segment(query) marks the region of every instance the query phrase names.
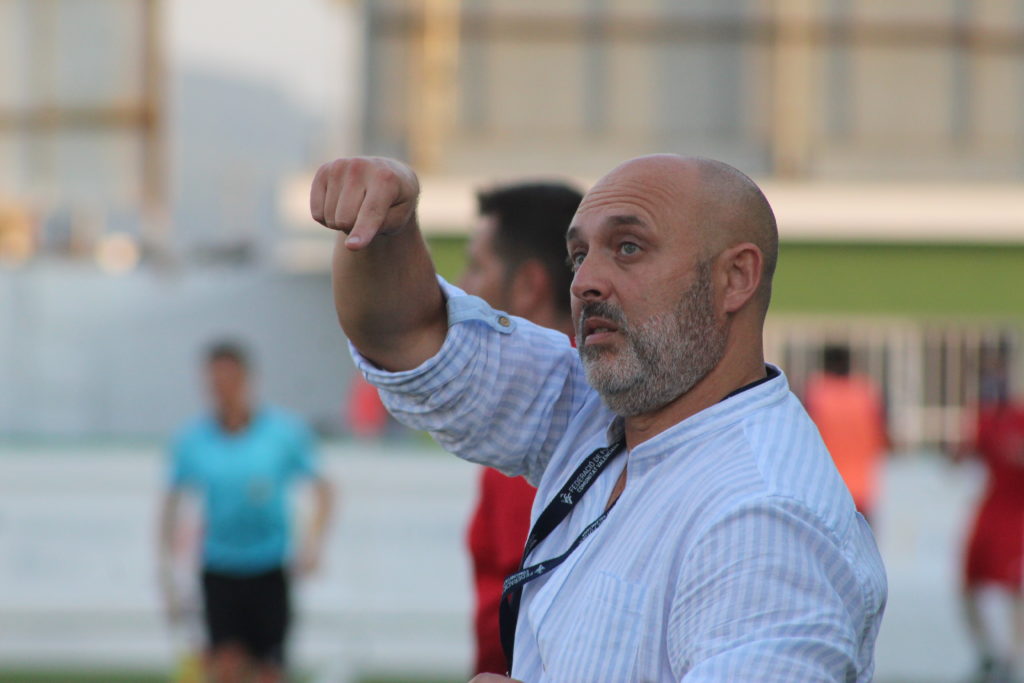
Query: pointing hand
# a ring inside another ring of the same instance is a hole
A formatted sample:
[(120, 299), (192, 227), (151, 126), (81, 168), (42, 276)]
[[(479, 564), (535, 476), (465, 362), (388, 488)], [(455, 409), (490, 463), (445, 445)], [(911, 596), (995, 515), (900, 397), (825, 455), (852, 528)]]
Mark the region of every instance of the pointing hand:
[(346, 233), (345, 246), (352, 251), (364, 249), (379, 235), (392, 234), (406, 227), (414, 215), (419, 192), (419, 181), (412, 169), (398, 161), (377, 157), (355, 157), (336, 160), (320, 167), (313, 180), (310, 198), (310, 206), (313, 219), (329, 228)]

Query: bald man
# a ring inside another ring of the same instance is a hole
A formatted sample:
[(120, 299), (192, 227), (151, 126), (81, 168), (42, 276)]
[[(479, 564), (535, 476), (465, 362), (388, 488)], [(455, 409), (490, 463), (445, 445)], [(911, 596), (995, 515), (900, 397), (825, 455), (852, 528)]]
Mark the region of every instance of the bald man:
[[(409, 167), (386, 159), (341, 159), (321, 167), (312, 183), (312, 217), (340, 233), (333, 260), (336, 310), (357, 362), (395, 416), (413, 427), (431, 431), (447, 450), (539, 485), (521, 569), (507, 579), (502, 604), (503, 637), (515, 680), (533, 682), (662, 681), (870, 681), (874, 646), (886, 598), (885, 573), (869, 528), (857, 511), (813, 425), (779, 369), (763, 362), (762, 335), (777, 252), (777, 232), (771, 208), (756, 185), (742, 173), (717, 161), (655, 154), (626, 162), (609, 172), (586, 195), (567, 233), (568, 256), (575, 273), (570, 290), (578, 352), (565, 345), (562, 335), (497, 311), (437, 278), (416, 223), (417, 178)], [(505, 677), (481, 675), (480, 683)]]

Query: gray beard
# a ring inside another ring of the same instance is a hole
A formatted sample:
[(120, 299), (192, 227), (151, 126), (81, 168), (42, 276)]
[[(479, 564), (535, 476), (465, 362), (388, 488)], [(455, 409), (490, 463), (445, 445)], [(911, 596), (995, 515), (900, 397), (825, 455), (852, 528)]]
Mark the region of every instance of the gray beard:
[(698, 264), (695, 283), (682, 294), (674, 311), (656, 315), (635, 326), (629, 325), (618, 307), (606, 302), (586, 304), (581, 311), (578, 333), (580, 340), (583, 325), (587, 317), (599, 316), (615, 322), (626, 343), (618, 352), (606, 348), (581, 346), (579, 352), (589, 384), (599, 393), (607, 406), (618, 415), (630, 417), (652, 412), (662, 408), (689, 391), (716, 366), (724, 354), (726, 342), (726, 329), (715, 320), (709, 262)]

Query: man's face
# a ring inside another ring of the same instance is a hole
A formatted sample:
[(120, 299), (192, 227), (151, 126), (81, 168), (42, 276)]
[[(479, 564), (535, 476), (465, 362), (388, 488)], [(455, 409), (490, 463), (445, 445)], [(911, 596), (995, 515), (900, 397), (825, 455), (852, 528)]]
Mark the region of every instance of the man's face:
[(692, 388), (717, 365), (725, 350), (726, 330), (716, 311), (712, 266), (696, 228), (697, 212), (670, 194), (659, 193), (658, 179), (628, 174), (624, 178), (600, 183), (584, 200), (569, 232), (568, 247), (575, 271), (572, 289), (572, 307), (579, 351), (589, 381), (613, 411), (626, 417), (656, 411)]
[(217, 358), (208, 362), (206, 370), (208, 389), (215, 408), (220, 411), (245, 405), (248, 391), (247, 372), (243, 365), (231, 358)]
[(507, 269), (494, 248), (494, 240), (497, 227), (495, 216), (481, 216), (470, 240), (467, 252), (468, 262), (464, 273), (459, 283), (460, 287), (468, 293), (483, 298), (491, 307), (502, 310), (508, 310)]
[(688, 391), (715, 367), (723, 355), (726, 341), (724, 328), (715, 318), (709, 263), (705, 261), (698, 266), (695, 281), (679, 295), (672, 310), (656, 314), (641, 322), (631, 324), (620, 307), (608, 302), (593, 302), (582, 305), (581, 323), (577, 329), (578, 338), (582, 337), (589, 318), (597, 317), (614, 323), (625, 344), (617, 349), (613, 345), (592, 343), (579, 348), (588, 381), (602, 396), (609, 407), (619, 415), (630, 416), (648, 413), (664, 406)]

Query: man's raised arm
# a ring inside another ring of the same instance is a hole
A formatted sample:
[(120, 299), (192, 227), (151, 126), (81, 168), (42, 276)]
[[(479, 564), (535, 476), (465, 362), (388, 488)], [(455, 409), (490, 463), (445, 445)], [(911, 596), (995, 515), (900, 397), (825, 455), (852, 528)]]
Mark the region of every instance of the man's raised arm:
[(339, 159), (319, 167), (313, 181), (310, 198), (312, 219), (339, 233), (333, 256), (333, 289), (337, 314), (344, 332), (364, 356), (382, 368), (392, 371), (412, 369), (437, 353), (443, 343), (448, 328), (445, 304), (432, 262), (415, 218), (420, 183), (411, 168), (394, 160), (370, 157)]

